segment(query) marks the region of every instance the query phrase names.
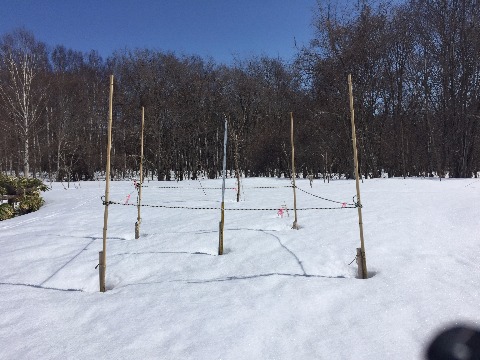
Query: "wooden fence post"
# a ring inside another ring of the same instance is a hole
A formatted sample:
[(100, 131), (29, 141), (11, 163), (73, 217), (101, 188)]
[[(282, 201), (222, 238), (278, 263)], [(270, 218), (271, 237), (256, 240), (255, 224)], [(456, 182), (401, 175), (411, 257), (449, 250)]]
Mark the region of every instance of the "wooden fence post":
[(348, 76), (349, 99), (350, 101), (351, 123), (352, 129), (353, 153), (354, 159), (354, 167), (356, 182), (357, 202), (356, 206), (357, 206), (359, 222), (360, 239), (361, 247), (357, 251), (357, 263), (359, 267), (358, 271), (361, 278), (366, 279), (368, 278), (367, 268), (366, 261), (364, 240), (363, 231), (362, 208), (360, 193), (358, 159), (356, 139), (356, 134), (354, 116), (353, 92), (352, 87), (352, 78), (350, 73)]

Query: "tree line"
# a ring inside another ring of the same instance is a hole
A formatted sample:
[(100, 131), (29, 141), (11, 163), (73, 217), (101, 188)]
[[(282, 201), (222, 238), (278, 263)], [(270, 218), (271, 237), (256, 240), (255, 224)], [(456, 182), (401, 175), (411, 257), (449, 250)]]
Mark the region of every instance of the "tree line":
[(93, 179), (105, 166), (108, 101), (108, 74), (115, 75), (113, 123), (112, 171), (116, 178), (136, 177), (139, 165), (140, 108), (145, 107), (144, 169), (150, 177), (161, 180), (180, 180), (202, 176), (213, 178), (221, 175), (224, 119), (229, 123), (227, 167), (248, 176), (290, 176), (290, 111), (295, 119), (296, 171), (303, 175), (324, 176), (328, 174), (351, 177), (353, 169), (347, 83), (347, 74), (352, 73), (360, 170), (365, 177), (394, 176), (431, 176), (470, 177), (480, 170), (478, 121), (480, 117), (479, 85), (480, 77), (480, 11), (475, 0), (411, 0), (402, 4), (360, 2), (346, 11), (319, 4), (314, 15), (315, 35), (308, 46), (299, 49), (295, 60), (289, 63), (277, 58), (255, 57), (226, 65), (196, 56), (180, 56), (173, 53), (143, 49), (118, 51), (103, 60), (96, 51), (84, 53), (58, 46), (52, 48), (40, 41), (28, 30), (19, 29), (4, 35), (0, 42), (0, 172), (40, 175), (55, 179)]

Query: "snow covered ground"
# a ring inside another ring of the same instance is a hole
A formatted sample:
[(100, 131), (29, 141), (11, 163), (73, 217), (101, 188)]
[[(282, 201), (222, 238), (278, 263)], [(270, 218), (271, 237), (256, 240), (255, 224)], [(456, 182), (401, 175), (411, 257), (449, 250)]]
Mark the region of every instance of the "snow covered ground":
[[(367, 180), (361, 184), (367, 265), (371, 277), (366, 280), (356, 279), (355, 251), (359, 244), (357, 209), (305, 210), (298, 212), (299, 231), (293, 230), (292, 190), (288, 179), (245, 179), (241, 203), (235, 203), (235, 190), (226, 190), (226, 208), (272, 208), (268, 211), (225, 211), (225, 255), (217, 257), (219, 210), (193, 210), (144, 207), (142, 211), (141, 238), (134, 240), (134, 225), (138, 210), (133, 206), (110, 205), (107, 250), (107, 293), (99, 293), (98, 253), (102, 248), (103, 206), (100, 198), (105, 191), (103, 182), (84, 182), (67, 190), (57, 183), (45, 194), (46, 204), (38, 212), (0, 222), (0, 359), (394, 359), (422, 359), (425, 347), (438, 331), (457, 323), (480, 327), (480, 180), (385, 179)], [(183, 182), (149, 182), (143, 190), (143, 204), (189, 207), (220, 207), (221, 194), (219, 179)], [(339, 180), (326, 184), (317, 180), (311, 189), (307, 180), (298, 180), (297, 186), (316, 195), (342, 202), (351, 202), (355, 191), (355, 181)], [(110, 200), (136, 202), (133, 182), (112, 182)], [(300, 208), (341, 206), (298, 191), (296, 204)], [(288, 216), (279, 217), (276, 210), (285, 203), (289, 209)], [(227, 187), (235, 187), (235, 179), (227, 179)], [(178, 186), (182, 189), (167, 189), (160, 186)], [(279, 187), (272, 189), (257, 189), (261, 186)]]

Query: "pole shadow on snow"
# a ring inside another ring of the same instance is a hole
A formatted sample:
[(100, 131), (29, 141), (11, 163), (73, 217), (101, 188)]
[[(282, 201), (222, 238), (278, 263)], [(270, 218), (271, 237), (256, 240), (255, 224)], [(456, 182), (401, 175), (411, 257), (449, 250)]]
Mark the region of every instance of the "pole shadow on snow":
[[(300, 278), (312, 278), (335, 279), (346, 279), (348, 278), (342, 275), (336, 276), (332, 276), (312, 274), (307, 274), (305, 270), (302, 262), (296, 254), (286, 246), (282, 242), (279, 237), (273, 234), (269, 233), (269, 231), (276, 232), (280, 230), (269, 230), (245, 228), (228, 228), (229, 231), (256, 231), (264, 233), (274, 238), (280, 245), (284, 249), (294, 258), (302, 273), (281, 273), (277, 272), (240, 276), (228, 276), (223, 278), (219, 278), (199, 280), (191, 280), (185, 279), (160, 281), (156, 282), (146, 282), (130, 284), (126, 284), (116, 288), (120, 288), (138, 285), (158, 284), (168, 282), (184, 282), (188, 284), (200, 284), (229, 281), (242, 280), (246, 280), (277, 276)], [(194, 255), (199, 254), (204, 255), (217, 256), (219, 255), (196, 252), (197, 253), (183, 252), (150, 252), (153, 254), (189, 254)], [(190, 232), (180, 232), (183, 233), (212, 233), (217, 231), (192, 231)], [(129, 255), (126, 252), (125, 255)]]
[(0, 285), (5, 286), (17, 286), (28, 287), (45, 290), (50, 290), (66, 292), (84, 292), (83, 290), (79, 289), (70, 289), (72, 288), (66, 289), (58, 288), (41, 286), (41, 285), (30, 284), (16, 283), (0, 282)]
[[(67, 235), (61, 234), (46, 234), (49, 236), (53, 236), (65, 238), (87, 239), (96, 240), (103, 240), (103, 237), (95, 236), (75, 236), (68, 234)], [(106, 238), (109, 240), (113, 240), (128, 241), (128, 239), (126, 238), (114, 237), (110, 237), (110, 236)]]
[(40, 282), (40, 286), (44, 285), (45, 283), (51, 279), (56, 275), (68, 265), (73, 261), (83, 252), (96, 240), (98, 239), (96, 238), (91, 238), (90, 237), (91, 241), (83, 247), (80, 251), (64, 264), (59, 268), (51, 275), (47, 278), (41, 283)]
[[(262, 229), (242, 228), (228, 228), (229, 231), (254, 231), (261, 232), (274, 238), (284, 250), (288, 252), (294, 259), (300, 268), (301, 273), (269, 273), (241, 276), (229, 276), (224, 278), (220, 278), (200, 280), (171, 280), (156, 282), (128, 284), (118, 287), (111, 284), (107, 286), (107, 290), (137, 285), (143, 285), (170, 282), (184, 282), (194, 284), (253, 279), (274, 276), (279, 276), (301, 278), (329, 278), (334, 279), (347, 278), (344, 276), (329, 276), (323, 275), (307, 274), (304, 268), (303, 263), (296, 254), (285, 245), (284, 245), (279, 237), (271, 232), (277, 232), (280, 230), (270, 229), (266, 230)], [(87, 244), (75, 255), (41, 283), (39, 285), (7, 283), (0, 283), (0, 285), (25, 286), (43, 289), (62, 291), (76, 291), (83, 292), (83, 290), (77, 289), (64, 289), (42, 286), (72, 262), (96, 240), (101, 240), (101, 237), (88, 236), (82, 237), (67, 235), (65, 236), (86, 239), (92, 240)], [(152, 251), (150, 252), (120, 253), (110, 255), (113, 257), (117, 256), (132, 255), (170, 254), (189, 255), (204, 255), (216, 257), (218, 255), (202, 252), (172, 251)], [(199, 234), (216, 233), (216, 230), (194, 230), (196, 231), (172, 232), (170, 234), (194, 233)], [(108, 238), (111, 239), (126, 241), (128, 239), (122, 238)], [(370, 277), (375, 276), (376, 273), (369, 273)], [(61, 237), (65, 235), (52, 235)]]
[(302, 262), (295, 253), (282, 243), (282, 242), (278, 236), (270, 233), (269, 231), (278, 231), (276, 230), (267, 230), (259, 229), (239, 228), (231, 228), (225, 230), (236, 231), (241, 231), (245, 230), (252, 231), (256, 231), (261, 232), (272, 237), (276, 239), (282, 248), (286, 250), (295, 260), (299, 266), (303, 274), (301, 275), (306, 276), (307, 276), (307, 274), (303, 266)]
[(167, 231), (160, 234), (158, 233), (141, 233), (141, 237), (145, 237), (163, 235), (173, 235), (192, 234), (209, 234), (218, 233), (218, 230), (193, 230), (191, 231), (173, 231), (169, 232)]
[(161, 254), (175, 254), (200, 255), (217, 256), (216, 254), (212, 254), (201, 252), (195, 252), (177, 251), (179, 252), (171, 251), (152, 251), (150, 252), (143, 252), (123, 253), (118, 253), (110, 255), (112, 257), (127, 255), (140, 255)]
[(188, 284), (206, 284), (210, 283), (231, 281), (240, 280), (250, 280), (255, 279), (275, 276), (279, 276), (297, 278), (312, 278), (335, 279), (349, 279), (346, 277), (341, 275), (339, 276), (331, 276), (311, 274), (278, 273), (266, 273), (262, 274), (258, 274), (241, 276), (228, 276), (223, 278), (219, 278), (200, 280), (202, 279), (196, 280), (181, 279), (173, 280), (154, 281), (150, 282), (142, 282), (126, 284), (119, 286), (111, 287), (117, 289), (135, 286), (148, 285), (160, 284), (174, 282), (182, 282)]
[[(64, 237), (71, 237), (85, 239), (91, 239), (91, 241), (87, 244), (76, 254), (69, 260), (59, 268), (52, 274), (42, 282), (38, 285), (41, 287), (47, 282), (51, 279), (67, 266), (77, 258), (82, 252), (86, 251), (89, 246), (96, 240), (99, 240), (103, 238), (97, 237), (92, 237), (94, 236), (88, 237), (78, 237), (67, 235)], [(112, 239), (121, 240), (125, 240), (127, 239), (121, 238), (109, 238)], [(63, 237), (65, 235), (52, 235), (55, 236)]]
[(298, 278), (296, 277), (305, 278), (320, 278), (341, 279), (345, 279), (345, 276), (328, 276), (324, 275), (304, 274), (277, 273), (267, 273), (263, 274), (259, 274), (242, 276), (230, 276), (223, 278), (212, 279), (202, 280), (185, 280), (186, 283), (193, 284), (201, 284), (206, 283), (221, 282), (239, 280), (246, 280), (260, 278), (264, 277), (279, 276), (291, 277)]

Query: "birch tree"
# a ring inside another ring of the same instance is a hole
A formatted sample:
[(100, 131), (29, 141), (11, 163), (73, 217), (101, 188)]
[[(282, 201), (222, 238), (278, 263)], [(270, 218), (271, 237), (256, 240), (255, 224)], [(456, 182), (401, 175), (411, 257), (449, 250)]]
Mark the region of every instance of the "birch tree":
[(23, 29), (19, 29), (3, 36), (0, 42), (0, 52), (1, 66), (6, 74), (5, 80), (0, 83), (0, 94), (1, 104), (9, 115), (12, 126), (21, 143), (24, 176), (28, 177), (30, 170), (30, 142), (33, 136), (32, 132), (40, 117), (46, 95), (45, 86), (41, 82), (41, 76), (48, 63), (47, 53), (45, 44), (36, 41), (33, 34)]

